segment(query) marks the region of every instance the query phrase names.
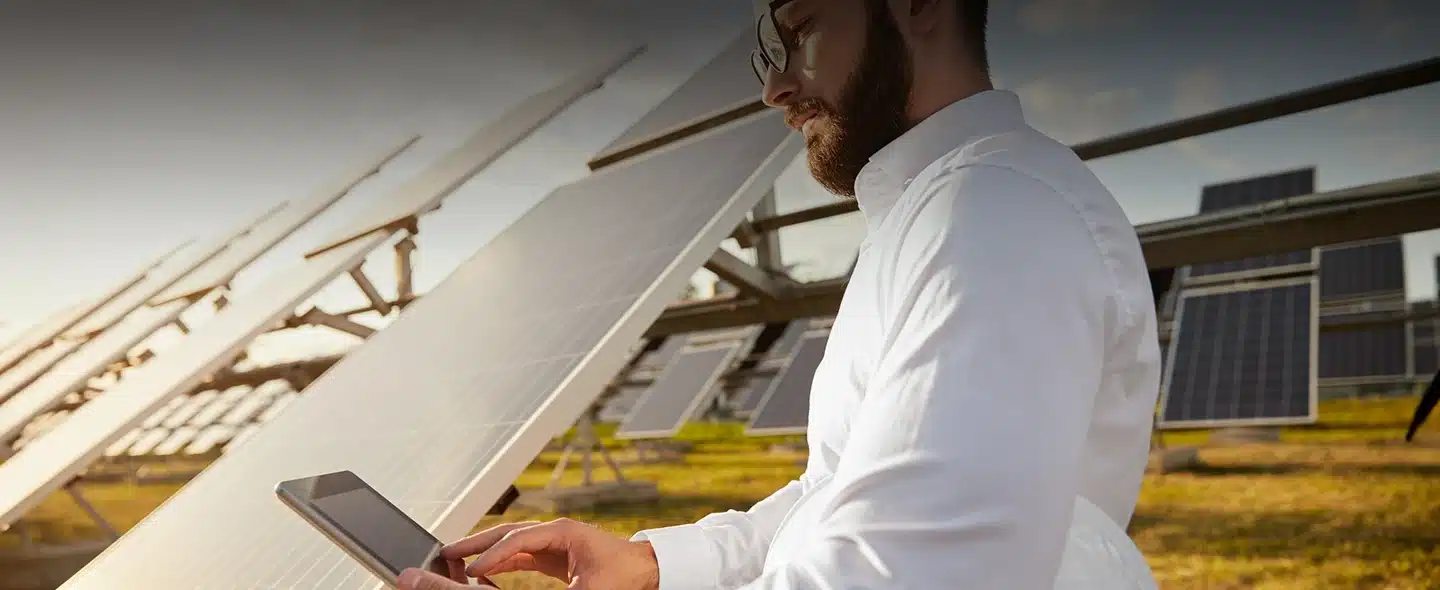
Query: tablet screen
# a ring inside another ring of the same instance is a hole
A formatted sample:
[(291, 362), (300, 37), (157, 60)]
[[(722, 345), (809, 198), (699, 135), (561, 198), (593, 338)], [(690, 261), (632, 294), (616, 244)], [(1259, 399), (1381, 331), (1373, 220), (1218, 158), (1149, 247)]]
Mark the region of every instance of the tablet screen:
[(397, 574), (406, 568), (429, 566), (426, 562), (438, 544), (433, 536), (369, 487), (360, 487), (312, 500), (313, 505), (337, 526), (345, 530), (354, 541), (362, 545)]

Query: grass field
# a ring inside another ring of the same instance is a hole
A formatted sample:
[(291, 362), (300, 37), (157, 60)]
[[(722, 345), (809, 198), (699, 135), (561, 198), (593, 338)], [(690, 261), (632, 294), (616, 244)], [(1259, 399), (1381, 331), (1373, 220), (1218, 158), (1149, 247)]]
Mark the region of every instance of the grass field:
[[(1399, 444), (1415, 399), (1334, 401), (1322, 405), (1320, 425), (1284, 430), (1280, 443), (1206, 447), (1204, 432), (1165, 434), (1165, 445), (1202, 445), (1203, 468), (1185, 473), (1147, 476), (1131, 531), (1165, 589), (1440, 589), (1440, 425), (1430, 425), (1414, 445)], [(664, 499), (655, 505), (619, 507), (571, 516), (624, 535), (643, 528), (689, 522), (714, 511), (745, 508), (798, 475), (800, 455), (771, 453), (771, 440), (747, 440), (729, 426), (695, 425), (681, 435), (696, 445), (683, 464), (628, 466), (626, 476), (658, 481)], [(119, 527), (131, 527), (178, 486), (116, 486), (91, 487), (86, 496)], [(66, 496), (52, 497), (28, 519), (43, 539), (50, 542), (99, 537), (98, 532)], [(558, 454), (544, 453), (518, 483), (522, 489), (544, 486)], [(521, 575), (497, 580), (508, 589), (564, 587)], [(480, 527), (502, 521), (549, 517), (514, 509), (504, 517), (487, 519)], [(16, 543), (12, 535), (0, 535), (0, 548)], [(567, 475), (574, 482), (579, 474), (573, 467)]]

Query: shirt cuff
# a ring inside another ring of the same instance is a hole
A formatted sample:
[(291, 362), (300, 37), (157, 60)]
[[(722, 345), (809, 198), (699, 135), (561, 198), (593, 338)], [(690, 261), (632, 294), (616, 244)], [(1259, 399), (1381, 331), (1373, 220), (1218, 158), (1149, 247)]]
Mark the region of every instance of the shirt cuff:
[(694, 524), (688, 524), (641, 531), (630, 538), (633, 542), (649, 542), (656, 556), (659, 572), (659, 590), (712, 590), (716, 587), (719, 567), (710, 541), (703, 528)]

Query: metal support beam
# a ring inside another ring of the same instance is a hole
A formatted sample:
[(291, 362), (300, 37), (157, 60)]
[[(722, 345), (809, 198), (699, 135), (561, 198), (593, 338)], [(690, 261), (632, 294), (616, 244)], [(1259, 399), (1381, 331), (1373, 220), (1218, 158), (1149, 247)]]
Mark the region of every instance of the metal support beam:
[(721, 280), (739, 289), (741, 293), (767, 300), (775, 300), (794, 287), (794, 283), (787, 278), (773, 276), (749, 264), (723, 249), (718, 249), (706, 264), (705, 268), (716, 274)]
[(64, 488), (72, 499), (97, 525), (105, 534), (108, 539), (113, 542), (120, 538), (120, 534), (88, 501), (82, 494), (78, 487), (79, 481), (73, 481)]
[(356, 336), (363, 339), (367, 339), (376, 332), (376, 330), (342, 316), (334, 315), (324, 312), (315, 307), (299, 317), (302, 321), (308, 324), (327, 327)]
[[(1379, 71), (1262, 100), (1133, 131), (1072, 146), (1077, 155), (1086, 160), (1115, 155), (1243, 126), (1402, 90), (1423, 86), (1440, 81), (1440, 58), (1431, 58), (1386, 70)], [(852, 199), (771, 218), (755, 220), (752, 225), (755, 231), (766, 232), (789, 226), (857, 211), (856, 204)]]
[(397, 286), (396, 306), (404, 307), (402, 302), (407, 302), (414, 297), (413, 286), (413, 271), (412, 254), (417, 248), (412, 236), (408, 236), (394, 246), (396, 266)]
[(368, 278), (361, 267), (357, 267), (349, 272), (350, 277), (363, 293), (371, 304), (374, 310), (383, 315), (388, 315), (392, 308), (389, 302), (384, 299), (373, 284)]
[[(756, 266), (763, 271), (771, 274), (782, 271), (783, 265), (779, 239), (775, 232), (757, 232), (753, 244), (757, 261)], [(775, 193), (773, 187), (760, 201), (756, 206), (752, 215), (753, 220), (772, 217), (776, 214), (776, 202)]]
[(768, 108), (764, 103), (758, 101), (742, 104), (733, 109), (722, 112), (710, 117), (701, 119), (682, 125), (660, 135), (647, 139), (600, 156), (588, 162), (588, 167), (593, 171), (657, 149), (703, 132), (763, 111)]

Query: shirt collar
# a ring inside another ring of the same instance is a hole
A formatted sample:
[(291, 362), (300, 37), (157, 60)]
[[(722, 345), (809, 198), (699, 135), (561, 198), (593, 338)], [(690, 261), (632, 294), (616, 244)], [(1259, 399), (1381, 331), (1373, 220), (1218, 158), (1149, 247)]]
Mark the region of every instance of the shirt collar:
[(1011, 91), (987, 90), (954, 102), (925, 119), (871, 156), (856, 179), (856, 200), (869, 228), (873, 232), (916, 176), (932, 163), (956, 148), (988, 136), (1013, 130), (1025, 124), (1018, 96)]

